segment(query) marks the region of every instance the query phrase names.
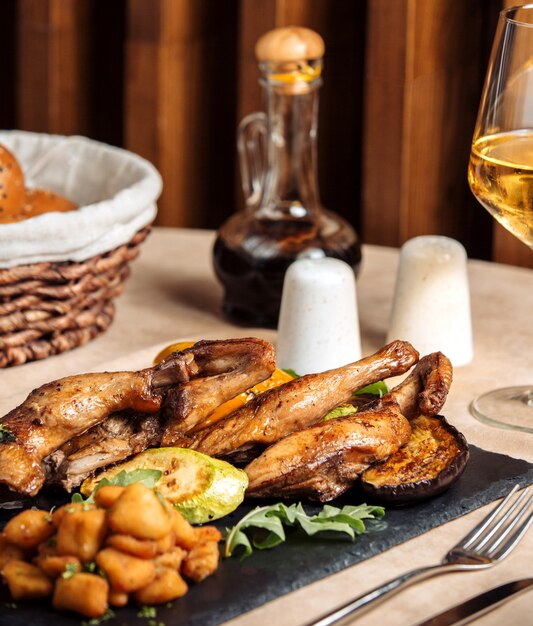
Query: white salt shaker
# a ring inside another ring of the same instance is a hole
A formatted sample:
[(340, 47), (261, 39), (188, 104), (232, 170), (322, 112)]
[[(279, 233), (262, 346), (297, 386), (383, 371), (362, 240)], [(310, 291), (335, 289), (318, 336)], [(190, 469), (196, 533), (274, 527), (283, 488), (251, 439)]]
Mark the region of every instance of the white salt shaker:
[(465, 249), (458, 241), (444, 236), (420, 236), (407, 241), (401, 248), (399, 265), (387, 341), (398, 339), (409, 341), (422, 355), (437, 351), (443, 352), (451, 361), (454, 366), (466, 365), (473, 357), (471, 313)]
[(300, 375), (318, 372), (341, 366), (361, 358), (361, 351), (354, 270), (345, 262), (337, 259), (324, 257), (322, 258), (304, 258), (296, 261), (289, 266), (284, 281), (278, 329), (277, 352), (278, 367), (291, 368)]

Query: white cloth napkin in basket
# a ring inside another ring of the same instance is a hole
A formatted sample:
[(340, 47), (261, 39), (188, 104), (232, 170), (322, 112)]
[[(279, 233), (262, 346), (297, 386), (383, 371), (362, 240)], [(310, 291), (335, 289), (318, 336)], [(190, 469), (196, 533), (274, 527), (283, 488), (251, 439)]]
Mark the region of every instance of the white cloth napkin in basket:
[(153, 221), (157, 212), (156, 203), (162, 188), (162, 180), (155, 167), (146, 160), (128, 151), (75, 135), (68, 137), (20, 131), (1, 131), (0, 143), (6, 146), (17, 158), (25, 174), (27, 187), (45, 187), (70, 199), (81, 206), (79, 210), (61, 213), (47, 213), (28, 220), (0, 225), (0, 269), (44, 261), (82, 261), (111, 250), (130, 241), (136, 232)]

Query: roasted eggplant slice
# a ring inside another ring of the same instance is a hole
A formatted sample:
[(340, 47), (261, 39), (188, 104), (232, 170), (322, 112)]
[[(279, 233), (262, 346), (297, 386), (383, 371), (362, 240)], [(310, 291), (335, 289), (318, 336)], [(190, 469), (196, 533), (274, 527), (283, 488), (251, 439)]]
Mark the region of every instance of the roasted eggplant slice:
[(395, 504), (406, 504), (432, 497), (444, 491), (460, 477), (467, 463), (469, 456), (468, 445), (464, 436), (441, 416), (430, 416), (420, 415), (411, 420), (412, 434), (408, 443), (385, 461), (371, 466), (362, 475), (361, 480), (364, 491), (380, 502)]

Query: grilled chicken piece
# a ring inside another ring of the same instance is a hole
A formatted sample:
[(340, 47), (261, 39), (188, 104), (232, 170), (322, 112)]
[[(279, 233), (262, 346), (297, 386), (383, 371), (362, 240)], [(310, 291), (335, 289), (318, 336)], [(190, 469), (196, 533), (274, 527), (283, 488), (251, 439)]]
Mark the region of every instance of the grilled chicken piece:
[(255, 338), (212, 341), (201, 341), (180, 353), (185, 357), (192, 356), (198, 378), (169, 389), (164, 404), (168, 419), (163, 419), (160, 414), (153, 416), (127, 413), (112, 415), (103, 422), (69, 441), (46, 459), (48, 482), (57, 482), (70, 492), (95, 470), (123, 460), (148, 448), (165, 443), (164, 437), (175, 436), (179, 429), (190, 427), (207, 416), (220, 404), (268, 377), (275, 368), (275, 352), (271, 343)]
[(84, 479), (98, 469), (121, 461), (150, 447), (158, 446), (162, 432), (160, 413), (145, 414), (125, 412), (114, 414), (102, 423), (70, 441), (44, 459), (48, 482), (61, 485), (66, 491), (70, 492), (80, 485)]
[(346, 491), (366, 468), (374, 462), (386, 459), (409, 440), (411, 430), (407, 419), (403, 416), (396, 402), (386, 402), (373, 409), (342, 418), (332, 419), (289, 435), (267, 449), (244, 469), (250, 479), (247, 494), (252, 497), (290, 497), (301, 495), (324, 502), (333, 499)]
[(96, 373), (71, 376), (46, 384), (31, 392), (26, 400), (0, 420), (0, 424), (9, 435), (0, 441), (0, 484), (6, 484), (10, 489), (26, 495), (35, 495), (43, 485), (45, 477), (41, 461), (68, 440), (101, 422), (112, 413), (128, 409), (146, 413), (154, 413), (161, 408), (163, 390), (169, 385), (187, 381), (196, 374), (198, 369), (191, 354), (176, 353), (158, 366), (135, 372)]
[(202, 372), (203, 378), (197, 379), (170, 390), (167, 396), (164, 410), (167, 422), (161, 445), (172, 445), (178, 436), (191, 430), (223, 403), (269, 377), (275, 369), (276, 364), (274, 347), (266, 341), (254, 338), (227, 340), (223, 342), (224, 350), (213, 351), (213, 342), (199, 342), (189, 349), (194, 350), (195, 360)]
[(401, 412), (410, 419), (420, 414), (431, 416), (438, 414), (445, 402), (452, 382), (453, 374), (453, 367), (448, 358), (442, 352), (435, 352), (421, 358), (409, 375), (386, 396), (395, 400), (399, 404)]
[(394, 341), (371, 356), (351, 364), (321, 373), (306, 375), (259, 395), (213, 426), (202, 430), (190, 436), (177, 439), (174, 444), (194, 449), (212, 456), (228, 458), (238, 462), (248, 461), (269, 445), (296, 431), (301, 430), (315, 423), (331, 410), (349, 399), (356, 390), (368, 384), (406, 372), (418, 359), (418, 353), (408, 342)]
[(434, 353), (422, 358), (405, 380), (382, 398), (371, 403), (365, 410), (350, 416), (330, 420), (290, 435), (271, 446), (245, 468), (249, 478), (248, 495), (255, 497), (306, 495), (314, 500), (327, 501), (345, 492), (369, 465), (387, 458), (408, 442), (411, 430), (406, 416), (413, 417), (420, 414), (436, 415), (444, 404), (452, 380), (452, 367), (450, 361), (441, 353)]

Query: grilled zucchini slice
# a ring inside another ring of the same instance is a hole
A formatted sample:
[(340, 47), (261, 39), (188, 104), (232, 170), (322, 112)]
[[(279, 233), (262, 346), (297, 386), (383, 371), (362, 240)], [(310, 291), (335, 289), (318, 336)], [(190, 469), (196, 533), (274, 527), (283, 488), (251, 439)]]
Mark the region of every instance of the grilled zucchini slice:
[(83, 496), (89, 496), (103, 478), (111, 479), (121, 471), (130, 472), (137, 469), (153, 469), (162, 471), (162, 475), (153, 488), (159, 492), (180, 511), (189, 522), (197, 524), (219, 519), (233, 511), (243, 500), (248, 481), (246, 473), (228, 463), (188, 449), (169, 447), (149, 449), (122, 463), (116, 465), (84, 481), (80, 489)]

